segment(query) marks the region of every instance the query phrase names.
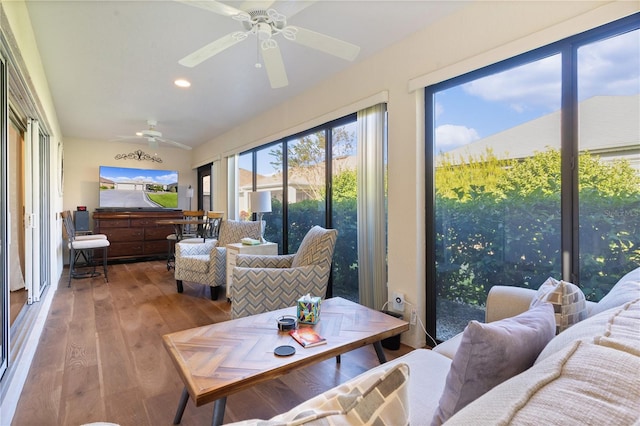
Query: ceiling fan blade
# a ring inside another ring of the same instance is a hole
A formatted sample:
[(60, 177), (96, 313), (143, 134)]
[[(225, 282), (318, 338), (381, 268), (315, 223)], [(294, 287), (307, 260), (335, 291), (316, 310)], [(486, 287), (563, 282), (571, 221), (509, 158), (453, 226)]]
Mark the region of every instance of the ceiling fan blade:
[(174, 0), (194, 7), (196, 7), (219, 14), (225, 16), (230, 16), (245, 15), (248, 17), (250, 16), (242, 10), (233, 7), (213, 0)]
[(213, 56), (245, 39), (238, 36), (237, 33), (231, 33), (208, 44), (183, 58), (178, 63), (187, 67), (194, 67)]
[(284, 28), (289, 30), (294, 33), (293, 37), (284, 36), (288, 39), (297, 43), (341, 58), (349, 61), (353, 61), (359, 53), (360, 47), (342, 40), (304, 28), (292, 26)]
[(270, 8), (275, 1), (273, 0), (262, 0), (264, 1), (256, 0), (245, 0), (240, 7), (243, 11), (256, 10), (266, 10)]
[(193, 148), (192, 147), (173, 140), (162, 138), (154, 138), (158, 141), (165, 142), (163, 143), (171, 144), (180, 148), (187, 150), (191, 150)]
[(142, 136), (138, 136), (134, 135), (133, 136), (129, 135), (117, 135), (114, 139), (110, 139), (109, 142), (123, 141), (128, 140), (133, 140), (142, 139)]
[(288, 80), (281, 53), (279, 48), (275, 40), (271, 39), (271, 43), (266, 49), (264, 42), (261, 50), (263, 59), (269, 80), (272, 88), (280, 88), (288, 85)]

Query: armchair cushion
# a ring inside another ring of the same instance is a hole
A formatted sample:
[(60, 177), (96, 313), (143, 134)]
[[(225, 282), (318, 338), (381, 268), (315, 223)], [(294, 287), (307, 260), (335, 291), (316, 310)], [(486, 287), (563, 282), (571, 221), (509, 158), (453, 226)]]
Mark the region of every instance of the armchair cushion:
[(294, 255), (281, 255), (277, 256), (259, 255), (252, 255), (240, 254), (236, 256), (236, 266), (250, 268), (289, 268), (291, 267)]
[(211, 252), (217, 245), (217, 240), (208, 240), (205, 242), (201, 242), (197, 244), (184, 244), (181, 242), (176, 245), (176, 256), (180, 255), (180, 257), (199, 256), (206, 256), (208, 259), (211, 254)]
[(237, 318), (279, 309), (290, 306), (294, 306), (298, 298), (305, 294), (319, 295), (324, 298), (326, 291), (326, 287), (330, 271), (330, 267), (311, 266), (292, 268), (247, 268), (235, 267), (233, 273), (233, 300), (231, 314), (232, 318)]

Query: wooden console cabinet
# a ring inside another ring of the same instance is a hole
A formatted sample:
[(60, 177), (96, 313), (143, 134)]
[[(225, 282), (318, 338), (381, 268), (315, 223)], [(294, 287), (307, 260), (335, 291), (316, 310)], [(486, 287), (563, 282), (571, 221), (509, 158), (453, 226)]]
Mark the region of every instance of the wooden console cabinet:
[(182, 219), (182, 210), (171, 210), (169, 211), (97, 211), (93, 212), (94, 226), (94, 233), (105, 234), (110, 242), (110, 246), (108, 250), (108, 260), (138, 259), (143, 260), (151, 258), (166, 258), (169, 249), (167, 235), (174, 233), (174, 227), (170, 225), (158, 225), (157, 220), (176, 219)]

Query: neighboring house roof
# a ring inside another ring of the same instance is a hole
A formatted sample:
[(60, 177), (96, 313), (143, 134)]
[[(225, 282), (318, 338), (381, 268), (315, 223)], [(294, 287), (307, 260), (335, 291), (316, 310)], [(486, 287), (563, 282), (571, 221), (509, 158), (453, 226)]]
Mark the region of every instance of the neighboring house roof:
[[(636, 170), (640, 170), (640, 103), (640, 94), (626, 96), (596, 96), (579, 103), (579, 147), (581, 152), (585, 151), (602, 156), (606, 160), (626, 158)], [(548, 147), (559, 148), (560, 140), (560, 110), (546, 115), (450, 151), (446, 153), (453, 162), (464, 161), (469, 155), (476, 156), (485, 153), (489, 148), (499, 158), (521, 159), (531, 156), (532, 153), (545, 151)]]
[[(313, 166), (314, 168), (322, 167), (322, 173), (313, 174), (313, 171), (309, 172), (302, 170), (293, 169), (289, 176), (289, 187), (304, 188), (313, 185), (324, 185), (325, 174), (324, 173), (324, 164)], [(275, 188), (280, 190), (282, 186), (282, 173), (278, 172), (270, 175), (265, 175), (257, 174), (256, 179), (258, 189), (266, 190)], [(357, 160), (355, 155), (336, 158), (333, 161), (333, 165), (334, 173), (346, 170), (356, 170)], [(239, 168), (239, 188), (246, 190), (252, 188), (252, 173), (248, 170)], [(322, 181), (313, 183), (309, 178), (312, 174)]]

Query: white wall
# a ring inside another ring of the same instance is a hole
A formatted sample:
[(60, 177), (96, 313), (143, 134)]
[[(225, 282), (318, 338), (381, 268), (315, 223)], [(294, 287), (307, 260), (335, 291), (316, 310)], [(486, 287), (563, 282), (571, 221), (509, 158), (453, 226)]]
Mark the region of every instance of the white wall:
[[(353, 67), (295, 98), (276, 107), (194, 150), (192, 160), (196, 167), (201, 159), (222, 157), (255, 146), (355, 111), (367, 99), (375, 99), (379, 93), (388, 93), (389, 133), (389, 291), (405, 292), (407, 301), (418, 306), (420, 317), (425, 320), (425, 284), (424, 129), (422, 87), (447, 79), (634, 13), (639, 9), (638, 2), (613, 2), (581, 1), (564, 2), (528, 1), (482, 1), (474, 3), (433, 25)], [(403, 342), (416, 347), (425, 345), (424, 333), (414, 326), (411, 331), (403, 334)], [(218, 195), (226, 198), (226, 183), (220, 182)], [(226, 176), (226, 162), (222, 161), (223, 172), (220, 176)]]
[[(197, 176), (190, 164), (190, 152), (177, 148), (160, 146), (154, 150), (144, 143), (133, 142), (66, 139), (64, 146), (64, 209), (73, 211), (80, 205), (86, 206), (88, 211), (93, 212), (99, 205), (99, 165), (134, 168), (177, 170), (179, 175), (179, 188), (184, 197), (184, 188), (191, 184), (195, 189), (197, 182)], [(126, 154), (139, 150), (151, 155), (157, 154), (163, 163), (148, 161), (140, 161), (133, 159), (114, 159), (117, 154)], [(188, 200), (182, 199), (179, 207), (186, 209), (188, 205)], [(192, 205), (195, 209), (195, 198)]]

